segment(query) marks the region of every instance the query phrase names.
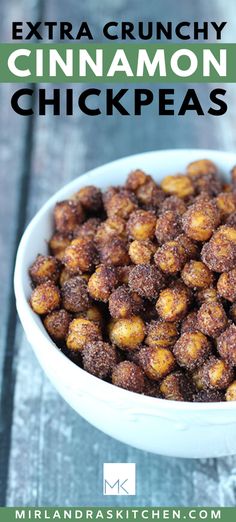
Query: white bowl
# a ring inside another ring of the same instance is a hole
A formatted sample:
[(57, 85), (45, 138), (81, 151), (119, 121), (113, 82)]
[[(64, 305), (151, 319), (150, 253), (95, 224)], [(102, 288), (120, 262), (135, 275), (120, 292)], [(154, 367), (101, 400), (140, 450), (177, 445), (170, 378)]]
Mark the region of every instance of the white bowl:
[(50, 380), (61, 395), (82, 417), (107, 434), (121, 441), (137, 448), (164, 455), (194, 458), (205, 457), (219, 457), (236, 453), (236, 402), (220, 403), (184, 403), (159, 399), (140, 395), (121, 389), (92, 376), (71, 362), (56, 346), (46, 332), (39, 317), (31, 310), (28, 301), (31, 289), (28, 273), (28, 268), (38, 253), (47, 253), (47, 241), (52, 231), (52, 210), (56, 202), (65, 199), (81, 187), (90, 184), (95, 184), (103, 189), (110, 185), (122, 184), (130, 170), (141, 168), (151, 174), (158, 182), (164, 175), (184, 171), (187, 164), (195, 159), (208, 158), (216, 162), (223, 174), (227, 177), (231, 168), (236, 162), (236, 154), (211, 150), (187, 150), (168, 150), (151, 152), (127, 157), (99, 167), (76, 179), (57, 192), (41, 209), (28, 226), (20, 242), (16, 261), (14, 281), (17, 309), (27, 337), (40, 363)]

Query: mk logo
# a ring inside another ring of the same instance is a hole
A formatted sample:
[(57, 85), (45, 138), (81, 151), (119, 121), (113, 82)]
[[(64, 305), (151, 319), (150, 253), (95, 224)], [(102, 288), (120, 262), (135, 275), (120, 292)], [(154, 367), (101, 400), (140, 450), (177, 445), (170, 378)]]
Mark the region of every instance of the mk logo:
[(103, 468), (103, 495), (135, 495), (136, 489), (136, 471), (135, 469), (136, 465), (132, 463), (104, 463)]

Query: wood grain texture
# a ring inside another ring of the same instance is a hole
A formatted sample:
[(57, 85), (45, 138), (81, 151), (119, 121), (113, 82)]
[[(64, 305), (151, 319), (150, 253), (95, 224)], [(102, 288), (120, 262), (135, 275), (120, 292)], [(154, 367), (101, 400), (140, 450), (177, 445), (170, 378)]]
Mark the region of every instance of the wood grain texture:
[[(154, 506), (235, 505), (236, 471), (236, 458), (189, 460), (160, 457), (139, 451), (113, 440), (91, 426), (76, 414), (60, 397), (43, 374), (21, 329), (18, 324), (14, 346), (16, 377), (11, 435), (6, 504), (10, 506), (23, 505), (65, 505), (147, 505)], [(49, 115), (35, 118), (26, 217), (27, 222), (53, 192), (67, 182), (91, 168), (124, 155), (153, 149), (185, 147), (233, 148), (235, 144), (234, 125), (235, 87), (229, 89), (231, 98), (230, 112), (220, 118), (209, 116), (194, 118), (188, 115), (182, 119), (178, 117), (157, 117), (150, 108), (139, 117), (127, 117), (119, 116), (91, 118), (78, 113), (73, 117), (53, 117)], [(98, 10), (96, 0), (81, 2), (70, 0), (65, 7), (64, 0), (53, 0), (47, 3), (44, 18), (48, 20), (88, 20), (93, 31), (99, 40), (99, 30), (103, 23), (109, 19), (144, 20), (167, 20), (171, 17), (173, 22), (183, 20), (213, 20), (213, 15), (203, 0), (199, 2), (180, 1), (177, 8), (174, 0), (149, 1), (148, 5), (140, 0), (101, 0)], [(136, 497), (102, 497), (102, 462), (118, 462), (136, 462), (138, 480)], [(210, 85), (198, 85), (197, 90), (206, 108), (208, 101)], [(218, 1), (215, 19), (227, 19), (226, 5)], [(176, 106), (186, 90), (187, 85), (177, 85), (176, 90)], [(25, 146), (24, 134), (19, 133), (21, 137), (21, 147)], [(10, 233), (13, 243), (16, 231), (12, 229)], [(132, 106), (132, 85), (128, 105)], [(7, 151), (12, 151), (6, 136)], [(51, 86), (46, 89), (51, 92)]]

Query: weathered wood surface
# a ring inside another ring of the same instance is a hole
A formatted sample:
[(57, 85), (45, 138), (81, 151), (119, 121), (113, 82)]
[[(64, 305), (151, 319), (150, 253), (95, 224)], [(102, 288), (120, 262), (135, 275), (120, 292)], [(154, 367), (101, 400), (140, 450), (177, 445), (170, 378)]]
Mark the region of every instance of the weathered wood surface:
[[(0, 369), (5, 387), (2, 429), (3, 440), (0, 465), (1, 503), (11, 506), (22, 505), (120, 505), (212, 505), (235, 506), (236, 472), (236, 457), (196, 461), (155, 456), (128, 447), (106, 436), (81, 419), (59, 396), (42, 372), (18, 322), (14, 335), (15, 314), (12, 298), (10, 259), (12, 261), (19, 232), (50, 195), (67, 182), (91, 168), (121, 156), (146, 150), (181, 147), (202, 147), (231, 149), (235, 147), (234, 116), (236, 95), (234, 86), (229, 89), (231, 99), (230, 112), (220, 118), (206, 116), (197, 118), (159, 117), (147, 109), (141, 117), (101, 116), (95, 119), (78, 114), (73, 117), (36, 117), (31, 121), (16, 117), (9, 107), (9, 89), (6, 85), (2, 90), (0, 135), (1, 141), (1, 162), (4, 167), (1, 180), (1, 211), (5, 217), (0, 219), (1, 257), (3, 252), (4, 285), (0, 295), (2, 329), (0, 357)], [(44, 20), (88, 20), (94, 32), (99, 36), (99, 29), (108, 19), (197, 20), (228, 19), (225, 3), (217, 0), (214, 14), (203, 0), (196, 2), (168, 0), (149, 0), (148, 4), (139, 0), (102, 0), (98, 6), (96, 0), (81, 1), (71, 0), (65, 5), (63, 0), (53, 0), (45, 4)], [(110, 461), (137, 462), (138, 488), (136, 497), (102, 497), (102, 463)], [(33, 18), (30, 0), (15, 0), (4, 4), (2, 35), (7, 39), (6, 20)], [(210, 85), (198, 85), (197, 90), (206, 107)], [(187, 85), (176, 85), (177, 101), (183, 95)], [(226, 5), (230, 12), (234, 2), (230, 0)], [(22, 212), (22, 201), (26, 202)], [(233, 25), (232, 13), (229, 17)], [(6, 234), (9, 239), (6, 246)]]

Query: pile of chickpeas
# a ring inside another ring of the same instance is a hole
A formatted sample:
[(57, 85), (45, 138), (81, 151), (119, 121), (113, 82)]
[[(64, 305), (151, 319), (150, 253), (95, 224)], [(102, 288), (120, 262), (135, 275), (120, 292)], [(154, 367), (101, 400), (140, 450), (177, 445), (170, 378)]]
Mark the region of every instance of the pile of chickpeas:
[(64, 201), (58, 202), (54, 209), (54, 232), (48, 244), (50, 254), (37, 256), (29, 271), (33, 287), (30, 303), (35, 313), (40, 315), (48, 333), (60, 349), (75, 363), (94, 376), (133, 392), (170, 400), (204, 402), (236, 400), (236, 166), (231, 170), (231, 183), (226, 183), (219, 177), (217, 167), (212, 161), (204, 159), (193, 162), (187, 166), (186, 173), (166, 176), (158, 185), (151, 176), (140, 170), (134, 170), (128, 176), (124, 186), (109, 187), (103, 194), (96, 186), (86, 186)]

